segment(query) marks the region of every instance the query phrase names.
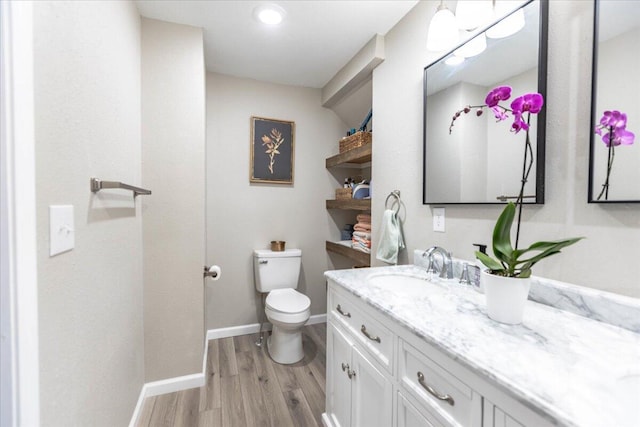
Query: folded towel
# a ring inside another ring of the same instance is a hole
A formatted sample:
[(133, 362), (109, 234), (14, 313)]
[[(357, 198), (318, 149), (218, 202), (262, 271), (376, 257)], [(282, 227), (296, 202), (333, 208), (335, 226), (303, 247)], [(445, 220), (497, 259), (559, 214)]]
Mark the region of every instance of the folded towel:
[(371, 222), (371, 215), (369, 214), (358, 214), (356, 217), (356, 218), (359, 223), (366, 223), (370, 224)]
[(357, 231), (352, 233), (353, 237), (359, 237), (371, 240), (371, 233)]
[(400, 221), (399, 220), (395, 211), (391, 210), (385, 210), (383, 216), (380, 241), (378, 247), (376, 258), (390, 264), (397, 264), (397, 258), (400, 249), (404, 249), (405, 245)]
[(359, 223), (357, 223), (354, 227), (354, 231), (369, 232), (371, 231), (371, 224)]

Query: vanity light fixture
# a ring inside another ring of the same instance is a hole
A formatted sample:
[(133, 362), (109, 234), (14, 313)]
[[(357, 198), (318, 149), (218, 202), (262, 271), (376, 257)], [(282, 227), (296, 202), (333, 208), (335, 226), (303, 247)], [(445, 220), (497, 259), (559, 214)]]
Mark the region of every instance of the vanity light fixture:
[(253, 13), (254, 18), (260, 22), (267, 25), (276, 25), (280, 24), (286, 15), (286, 11), (281, 7), (275, 4), (264, 4), (254, 8)]
[[(486, 36), (493, 39), (502, 38), (507, 37), (516, 33), (525, 27), (525, 19), (524, 10), (520, 8), (486, 31)], [(494, 14), (497, 18), (507, 15), (512, 7), (511, 2), (503, 0), (495, 1), (494, 8)]]
[(454, 51), (454, 55), (460, 57), (467, 58), (475, 56), (483, 52), (487, 47), (486, 37), (484, 33), (481, 33), (475, 37), (467, 42), (462, 46)]
[(502, 20), (487, 30), (479, 40), (468, 43), (455, 52), (457, 56), (472, 57), (484, 51), (486, 47), (486, 37), (495, 39), (507, 37), (520, 31), (525, 25), (525, 19), (524, 10), (521, 8), (512, 13), (514, 6), (514, 2), (510, 0), (459, 0), (456, 6), (456, 11), (455, 15), (448, 9), (443, 0), (441, 0), (436, 13), (431, 20), (427, 37), (427, 49), (431, 51), (443, 51), (453, 47), (458, 43), (460, 37), (458, 31), (469, 32), (488, 24), (492, 21)]
[(493, 4), (492, 0), (459, 0), (456, 5), (455, 15), (458, 28), (462, 30), (471, 31), (488, 24), (493, 16)]
[(450, 57), (445, 60), (445, 64), (449, 65), (450, 66), (456, 66), (462, 64), (465, 60), (466, 59), (462, 56), (451, 55)]
[(458, 30), (454, 13), (443, 3), (445, 2), (441, 0), (440, 4), (435, 14), (430, 21), (427, 38), (427, 49), (431, 51), (442, 51), (447, 50), (455, 46), (458, 42)]

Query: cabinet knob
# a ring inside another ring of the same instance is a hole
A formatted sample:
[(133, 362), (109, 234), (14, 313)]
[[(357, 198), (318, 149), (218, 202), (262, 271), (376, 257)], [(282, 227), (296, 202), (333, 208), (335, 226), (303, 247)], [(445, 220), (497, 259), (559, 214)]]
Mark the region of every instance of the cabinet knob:
[(344, 363), (341, 364), (341, 365), (343, 372), (348, 371), (349, 369), (349, 365)]

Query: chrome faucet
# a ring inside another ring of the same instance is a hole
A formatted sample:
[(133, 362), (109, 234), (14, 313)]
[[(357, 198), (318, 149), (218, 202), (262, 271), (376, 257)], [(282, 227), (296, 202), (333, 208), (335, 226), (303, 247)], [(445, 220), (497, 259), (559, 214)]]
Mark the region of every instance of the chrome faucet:
[(437, 272), (434, 266), (435, 262), (433, 256), (437, 253), (441, 255), (442, 259), (442, 267), (440, 270), (439, 278), (453, 279), (453, 274), (452, 261), (451, 254), (441, 247), (437, 246), (433, 246), (423, 252), (422, 256), (423, 258), (428, 256), (429, 264), (427, 269), (427, 273), (432, 274)]

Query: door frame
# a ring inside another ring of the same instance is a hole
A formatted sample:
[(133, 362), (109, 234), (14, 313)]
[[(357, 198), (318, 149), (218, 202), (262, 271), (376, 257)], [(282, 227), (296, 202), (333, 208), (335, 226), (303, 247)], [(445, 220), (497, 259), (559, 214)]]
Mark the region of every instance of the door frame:
[(0, 1), (0, 107), (0, 330), (2, 337), (0, 341), (0, 426), (4, 427), (25, 425), (36, 426), (40, 424), (37, 279), (34, 113), (33, 51), (33, 5), (31, 1)]

